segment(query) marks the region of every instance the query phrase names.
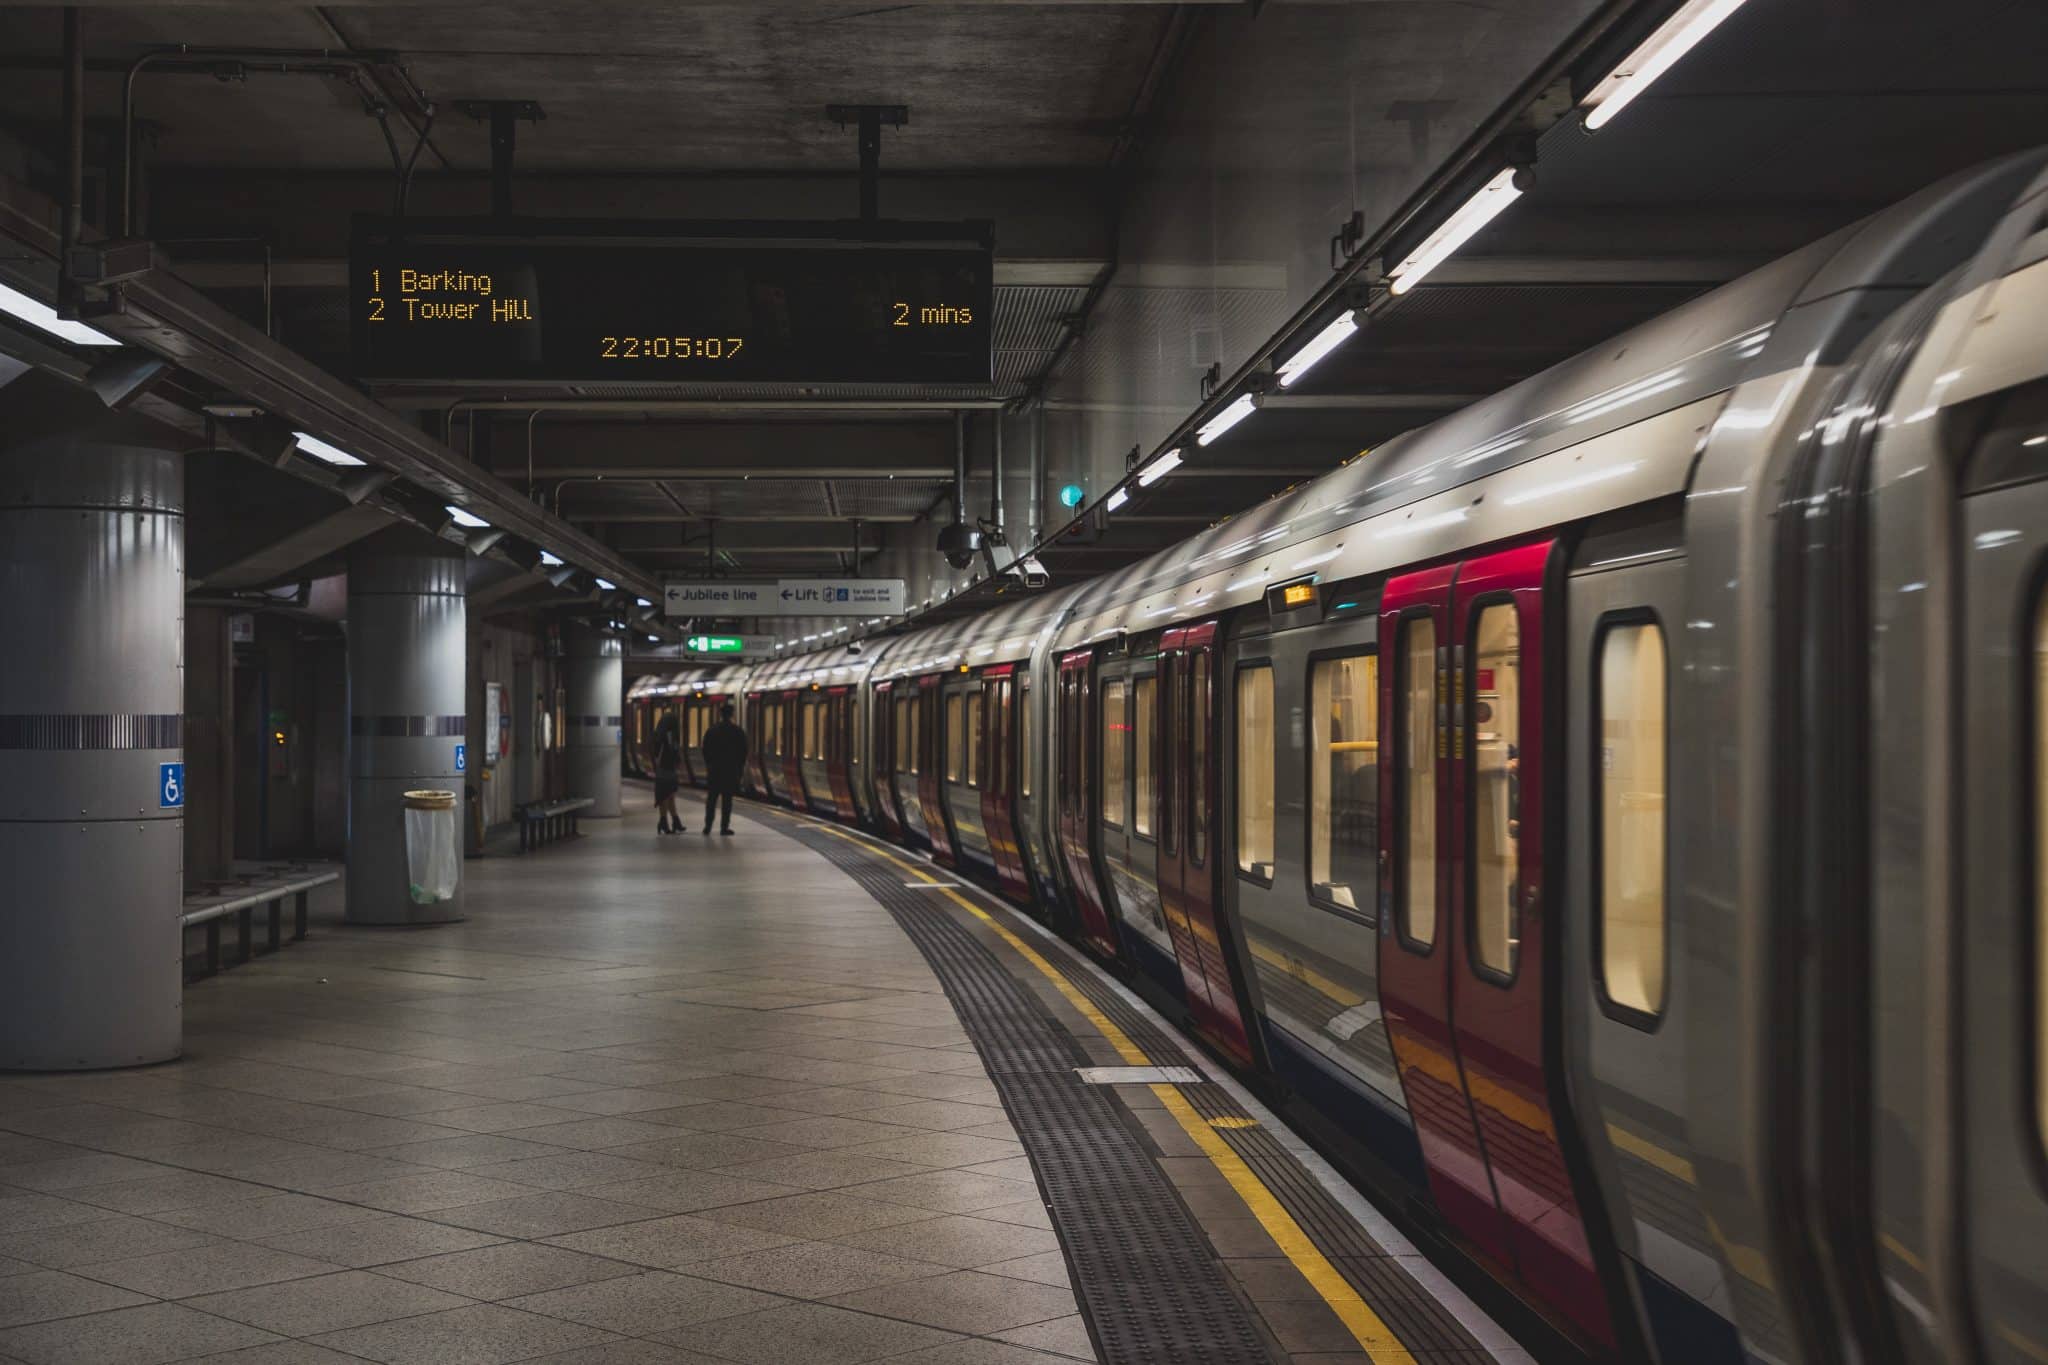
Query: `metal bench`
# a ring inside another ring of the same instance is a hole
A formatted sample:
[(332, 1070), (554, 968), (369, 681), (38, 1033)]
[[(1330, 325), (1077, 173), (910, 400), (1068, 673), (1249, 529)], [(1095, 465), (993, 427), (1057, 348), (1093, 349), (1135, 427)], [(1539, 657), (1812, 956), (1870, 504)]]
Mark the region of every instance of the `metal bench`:
[(558, 837), (580, 837), (579, 816), (581, 811), (594, 805), (594, 797), (566, 797), (550, 801), (532, 802), (519, 808), (518, 817), (520, 824), (520, 850), (522, 854), (536, 849)]
[(267, 906), (267, 951), (274, 952), (281, 948), (283, 903), (288, 896), (294, 900), (294, 942), (306, 939), (308, 932), (308, 896), (313, 889), (340, 881), (340, 870), (284, 869), (276, 874), (251, 882), (246, 890), (223, 889), (212, 896), (187, 899), (182, 927), (204, 926), (206, 939), (204, 970), (194, 973), (195, 979), (221, 971), (221, 923), (230, 915), (236, 916), (238, 928), (238, 963), (248, 962), (254, 954), (254, 913), (257, 906)]

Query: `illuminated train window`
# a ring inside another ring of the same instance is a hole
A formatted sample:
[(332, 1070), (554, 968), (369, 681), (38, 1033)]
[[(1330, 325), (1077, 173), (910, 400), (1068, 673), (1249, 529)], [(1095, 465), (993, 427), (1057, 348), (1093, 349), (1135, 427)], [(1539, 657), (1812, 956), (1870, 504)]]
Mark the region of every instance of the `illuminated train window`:
[(1156, 792), (1154, 737), (1156, 714), (1157, 679), (1154, 675), (1135, 679), (1135, 792), (1134, 833), (1150, 837), (1153, 833)]
[(1433, 948), (1437, 932), (1436, 761), (1437, 682), (1435, 621), (1430, 616), (1415, 616), (1402, 622), (1400, 637), (1400, 685), (1396, 695), (1400, 746), (1401, 837), (1397, 846), (1400, 894), (1398, 925), (1404, 945), (1423, 953)]
[(966, 746), (963, 758), (964, 779), (967, 785), (978, 788), (982, 780), (982, 743), (984, 708), (982, 691), (977, 689), (963, 698), (966, 720)]
[(1101, 820), (1110, 827), (1121, 828), (1125, 822), (1127, 742), (1130, 727), (1127, 706), (1127, 685), (1124, 680), (1105, 680), (1102, 687), (1102, 749)]
[(1319, 660), (1312, 669), (1310, 720), (1310, 878), (1312, 899), (1346, 909), (1376, 913), (1377, 895), (1379, 706), (1377, 656), (1368, 654)]
[(1261, 878), (1273, 877), (1275, 836), (1274, 681), (1269, 665), (1241, 668), (1236, 681), (1237, 723), (1237, 861), (1239, 870)]
[(1019, 752), (1019, 793), (1021, 798), (1029, 800), (1033, 794), (1036, 765), (1036, 757), (1033, 745), (1033, 690), (1029, 675), (1022, 677), (1019, 685), (1016, 716), (1017, 720)]
[(965, 772), (963, 761), (965, 750), (965, 736), (963, 714), (963, 696), (956, 691), (944, 696), (944, 735), (945, 751), (943, 772), (948, 783), (958, 783), (964, 780)]
[(1473, 627), (1472, 665), (1468, 672), (1472, 790), (1471, 797), (1473, 957), (1481, 970), (1496, 981), (1511, 982), (1518, 970), (1522, 903), (1520, 868), (1520, 751), (1519, 628), (1516, 607), (1504, 601), (1482, 607)]
[(2040, 1136), (2048, 1143), (2048, 593), (2044, 593), (2035, 606), (2032, 681), (2033, 768), (2032, 823), (2034, 894), (2034, 1001), (2036, 1037), (2034, 1047), (2036, 1104)]
[(1639, 617), (1616, 620), (1601, 633), (1597, 658), (1596, 742), (1592, 777), (1598, 794), (1595, 830), (1599, 904), (1597, 917), (1601, 984), (1611, 1011), (1630, 1021), (1655, 1021), (1666, 1001), (1667, 761), (1667, 659), (1664, 635), (1657, 622)]

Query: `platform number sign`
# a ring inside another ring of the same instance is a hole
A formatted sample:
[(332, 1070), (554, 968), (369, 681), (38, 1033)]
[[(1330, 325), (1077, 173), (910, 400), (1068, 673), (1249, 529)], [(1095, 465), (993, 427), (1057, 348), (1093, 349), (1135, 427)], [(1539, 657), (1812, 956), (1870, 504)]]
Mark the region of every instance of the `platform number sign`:
[(185, 798), (184, 765), (181, 761), (159, 764), (159, 804), (162, 809), (182, 808)]
[(459, 743), (455, 746), (454, 757), (454, 768), (457, 773), (466, 772), (466, 744)]

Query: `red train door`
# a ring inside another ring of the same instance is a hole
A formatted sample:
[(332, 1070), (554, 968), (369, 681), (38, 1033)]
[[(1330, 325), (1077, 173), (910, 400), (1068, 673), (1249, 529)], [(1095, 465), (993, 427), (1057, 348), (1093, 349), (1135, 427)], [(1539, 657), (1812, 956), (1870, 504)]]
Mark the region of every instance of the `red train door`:
[(1157, 784), (1158, 878), (1163, 911), (1181, 968), (1184, 991), (1196, 1026), (1208, 1038), (1243, 1063), (1251, 1062), (1251, 1052), (1218, 918), (1217, 871), (1220, 771), (1217, 753), (1215, 622), (1167, 631), (1161, 644), (1158, 678), (1161, 723), (1155, 726), (1155, 770), (1165, 778)]
[(872, 705), (871, 742), (868, 760), (873, 766), (870, 775), (874, 786), (876, 821), (881, 832), (890, 839), (901, 838), (903, 831), (897, 805), (895, 769), (898, 744), (894, 688), (893, 681), (876, 684)]
[(1094, 861), (1091, 832), (1095, 782), (1093, 679), (1093, 654), (1085, 648), (1060, 658), (1056, 700), (1057, 783), (1055, 792), (1058, 850), (1075, 897), (1079, 930), (1084, 943), (1106, 958), (1114, 960), (1118, 950)]
[(1608, 1304), (1562, 1144), (1561, 1130), (1570, 1128), (1561, 1075), (1554, 1061), (1562, 1034), (1561, 1000), (1551, 984), (1562, 945), (1548, 923), (1550, 872), (1563, 869), (1547, 855), (1549, 768), (1563, 759), (1548, 752), (1545, 682), (1563, 663), (1547, 659), (1546, 617), (1563, 604), (1546, 586), (1560, 542), (1547, 539), (1466, 561), (1459, 569), (1451, 607), (1455, 641), (1452, 823), (1463, 860), (1447, 903), (1467, 939), (1452, 968), (1452, 1018), (1470, 1097), (1521, 1276), (1542, 1300), (1558, 1307), (1599, 1342), (1615, 1342)]
[(1477, 1247), (1511, 1269), (1515, 1263), (1472, 1109), (1451, 1016), (1452, 977), (1462, 947), (1455, 917), (1446, 910), (1459, 845), (1449, 826), (1451, 747), (1451, 592), (1456, 566), (1441, 566), (1390, 579), (1383, 590), (1379, 638), (1383, 659), (1391, 654), (1392, 667), (1381, 667), (1381, 753), (1393, 759), (1380, 765), (1383, 915), (1394, 921), (1380, 926), (1378, 971), (1384, 1018), (1436, 1203), (1449, 1222)]
[(781, 757), (782, 772), (790, 803), (798, 809), (806, 809), (809, 805), (801, 768), (804, 738), (801, 694), (793, 690), (784, 693), (776, 703), (781, 709), (780, 733), (783, 738)]
[(852, 823), (856, 817), (849, 760), (852, 742), (852, 693), (849, 687), (839, 686), (828, 691), (824, 714), (826, 763), (833, 803), (839, 819)]
[(942, 686), (945, 680), (944, 675), (930, 675), (917, 680), (922, 753), (919, 780), (919, 799), (924, 812), (934, 861), (946, 867), (956, 866), (950, 829), (942, 798), (943, 764), (942, 744), (943, 738)]
[[(1537, 1298), (1558, 1310), (1596, 1342), (1612, 1347), (1617, 1338), (1564, 1147), (1572, 1122), (1555, 1058), (1562, 1043), (1561, 1003), (1552, 987), (1561, 946), (1553, 930), (1551, 814), (1557, 807), (1545, 686), (1560, 670), (1545, 632), (1562, 606), (1547, 587), (1559, 541), (1546, 539), (1393, 580), (1383, 594), (1382, 649), (1392, 640), (1396, 666), (1383, 672), (1383, 715), (1394, 745), (1395, 763), (1382, 766), (1382, 802), (1396, 817), (1383, 823), (1382, 857), (1394, 868), (1395, 933), (1380, 935), (1381, 988), (1390, 1032), (1438, 1202), (1462, 1230), (1517, 1273)], [(1423, 881), (1425, 863), (1433, 864), (1436, 897), (1426, 905), (1408, 892)], [(1411, 818), (1433, 801), (1433, 828)]]
[(763, 797), (773, 799), (774, 792), (768, 778), (775, 701), (764, 694), (748, 695), (746, 709), (749, 715), (750, 747), (747, 763), (754, 784)]
[(1014, 899), (1028, 904), (1029, 892), (1020, 850), (1017, 823), (1014, 696), (1014, 665), (1005, 664), (984, 669), (981, 703), (986, 708), (981, 729), (983, 748), (979, 769), (983, 776), (981, 792), (982, 819), (1002, 890)]

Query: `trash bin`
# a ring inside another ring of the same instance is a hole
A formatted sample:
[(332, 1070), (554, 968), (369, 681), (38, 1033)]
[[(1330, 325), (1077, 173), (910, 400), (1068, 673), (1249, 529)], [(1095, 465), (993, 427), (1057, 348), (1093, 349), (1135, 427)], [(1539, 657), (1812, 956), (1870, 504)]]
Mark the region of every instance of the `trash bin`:
[(435, 904), (453, 899), (457, 891), (461, 858), (456, 814), (457, 794), (453, 791), (425, 789), (405, 791), (405, 827), (411, 900), (417, 904)]

